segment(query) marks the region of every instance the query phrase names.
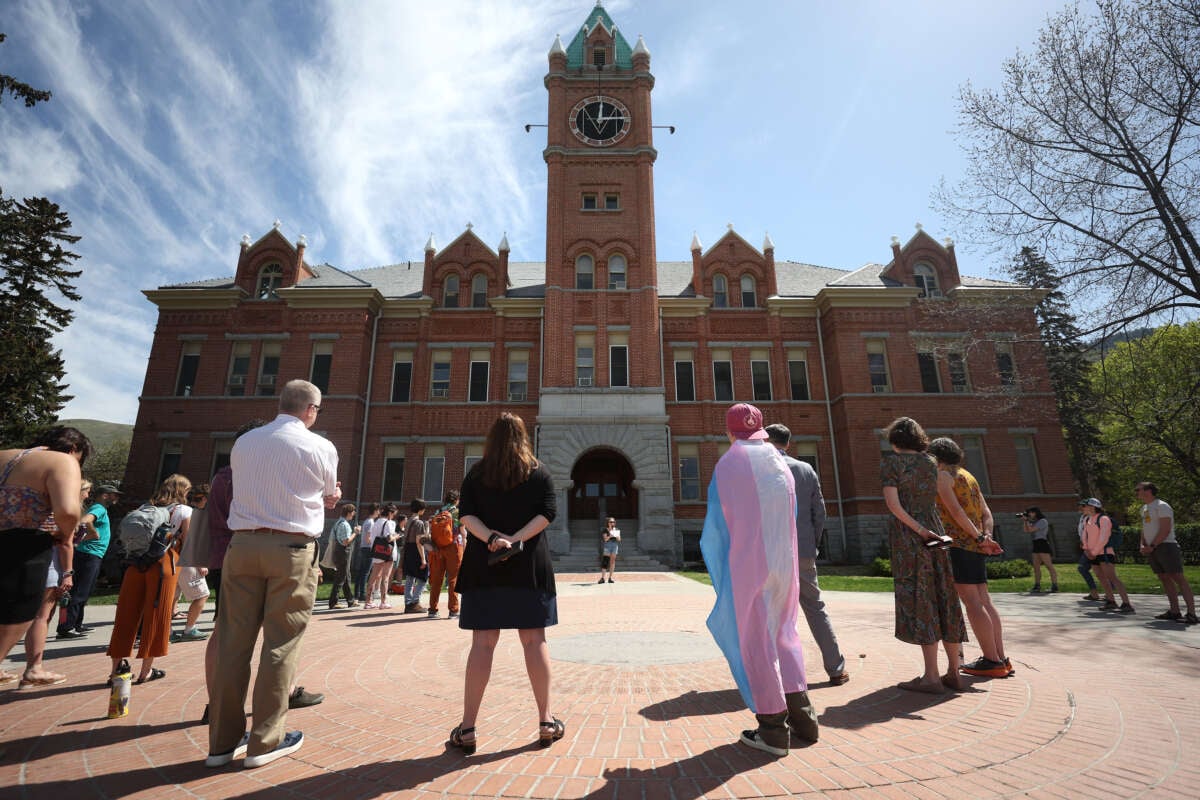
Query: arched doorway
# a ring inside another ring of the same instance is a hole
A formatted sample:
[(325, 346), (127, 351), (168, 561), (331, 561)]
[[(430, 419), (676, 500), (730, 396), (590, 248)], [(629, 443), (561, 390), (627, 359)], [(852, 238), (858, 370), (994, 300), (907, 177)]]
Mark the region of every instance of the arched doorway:
[(632, 465), (621, 453), (610, 448), (598, 448), (589, 451), (579, 458), (572, 470), (571, 477), (573, 485), (568, 498), (568, 519), (598, 520), (602, 515), (625, 519), (638, 518), (638, 500), (637, 491), (632, 485), (635, 477)]

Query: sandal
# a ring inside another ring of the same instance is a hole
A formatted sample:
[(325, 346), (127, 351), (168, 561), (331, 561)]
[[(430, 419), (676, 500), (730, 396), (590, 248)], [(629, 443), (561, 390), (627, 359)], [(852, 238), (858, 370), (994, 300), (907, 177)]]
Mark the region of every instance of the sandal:
[(139, 677), (134, 683), (134, 685), (140, 685), (147, 682), (158, 680), (166, 676), (166, 671), (155, 668), (152, 668), (149, 675), (144, 677)]
[(13, 673), (5, 670), (0, 670), (0, 688), (5, 688), (18, 683), (21, 679), (21, 675), (17, 673)]
[(551, 746), (552, 743), (563, 738), (565, 734), (565, 724), (560, 720), (555, 718), (550, 722), (541, 722), (539, 725), (539, 745), (544, 748)]
[(928, 683), (924, 681), (922, 677), (918, 676), (917, 678), (897, 684), (897, 688), (908, 691), (939, 695), (945, 693), (946, 689), (941, 682)]
[(471, 727), (464, 728), (460, 725), (455, 727), (450, 734), (448, 744), (461, 750), (464, 755), (471, 755), (475, 753), (476, 749), (475, 728)]

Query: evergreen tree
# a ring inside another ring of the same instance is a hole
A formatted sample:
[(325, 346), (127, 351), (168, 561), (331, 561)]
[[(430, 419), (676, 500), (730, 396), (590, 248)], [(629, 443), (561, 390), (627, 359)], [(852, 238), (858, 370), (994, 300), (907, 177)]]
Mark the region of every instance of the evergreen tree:
[[(21, 201), (6, 197), (0, 190), (0, 447), (22, 444), (38, 429), (55, 422), (58, 412), (71, 397), (65, 394), (64, 367), (61, 352), (50, 345), (53, 335), (64, 330), (74, 316), (72, 311), (55, 303), (56, 297), (72, 301), (80, 300), (73, 283), (82, 273), (68, 268), (79, 256), (65, 248), (81, 238), (68, 233), (71, 224), (67, 214), (47, 198), (27, 198)], [(38, 90), (0, 73), (0, 102), (7, 92), (24, 100), (26, 107), (49, 98), (49, 92)]]
[(1085, 349), (1080, 340), (1080, 332), (1065, 295), (1060, 288), (1061, 280), (1053, 267), (1033, 248), (1024, 246), (1009, 270), (1014, 280), (1047, 292), (1034, 308), (1037, 320), (1070, 460), (1082, 495), (1089, 496), (1095, 493), (1100, 439), (1097, 423), (1099, 407), (1090, 385), (1090, 366), (1085, 356)]

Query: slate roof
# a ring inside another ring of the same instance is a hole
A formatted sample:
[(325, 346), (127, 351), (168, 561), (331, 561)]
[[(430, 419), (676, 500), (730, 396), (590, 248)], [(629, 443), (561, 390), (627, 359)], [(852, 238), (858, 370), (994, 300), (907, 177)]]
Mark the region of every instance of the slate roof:
[[(388, 299), (417, 299), (422, 295), (424, 259), (346, 272), (326, 263), (312, 269), (318, 274), (299, 285), (305, 289), (373, 287)], [(825, 286), (878, 288), (899, 287), (904, 284), (881, 275), (886, 266), (871, 263), (852, 271), (791, 261), (777, 261), (775, 266), (778, 291), (780, 297), (815, 297)], [(545, 262), (510, 262), (508, 297), (540, 298), (545, 296)], [(660, 261), (657, 267), (659, 296), (663, 298), (695, 297), (692, 284), (692, 261)], [(209, 289), (230, 288), (234, 286), (232, 278), (215, 278), (160, 287), (164, 289)], [(1021, 284), (996, 279), (961, 276), (962, 285), (975, 288), (1020, 288)]]
[(606, 30), (613, 33), (614, 43), (614, 61), (619, 68), (632, 69), (632, 50), (627, 41), (616, 27), (614, 22), (603, 7), (598, 4), (589, 15), (583, 26), (567, 47), (568, 68), (581, 69), (587, 64), (585, 49), (585, 40), (587, 35), (594, 30), (597, 24), (603, 24)]

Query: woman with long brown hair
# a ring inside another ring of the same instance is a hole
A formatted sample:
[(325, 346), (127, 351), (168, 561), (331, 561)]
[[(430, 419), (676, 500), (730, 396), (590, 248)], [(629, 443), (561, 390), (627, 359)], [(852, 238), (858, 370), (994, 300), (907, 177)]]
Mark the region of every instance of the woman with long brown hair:
[(167, 655), (171, 629), (171, 619), (177, 582), (177, 551), (189, 529), (192, 509), (186, 502), (191, 483), (185, 476), (174, 474), (166, 478), (149, 501), (150, 505), (167, 508), (171, 528), (172, 544), (158, 561), (144, 570), (134, 563), (127, 566), (121, 585), (114, 624), (107, 653), (112, 659), (112, 676), (122, 660), (132, 656), (133, 643), (140, 624), (141, 634), (138, 656), (143, 661), (136, 684), (165, 677), (165, 671), (153, 668), (154, 659)]
[(462, 598), (459, 628), (472, 631), (472, 645), (467, 661), (462, 722), (450, 734), (450, 744), (471, 755), (476, 749), (475, 722), (491, 672), (494, 651), (502, 629), (517, 629), (538, 713), (538, 742), (545, 748), (565, 735), (564, 723), (550, 714), (551, 664), (544, 628), (557, 623), (556, 589), (548, 544), (543, 532), (556, 516), (554, 487), (548, 471), (534, 456), (523, 420), (514, 414), (502, 413), (487, 434), (482, 459), (470, 470), (463, 482), (459, 507), (461, 528), (469, 534), (457, 586)]

